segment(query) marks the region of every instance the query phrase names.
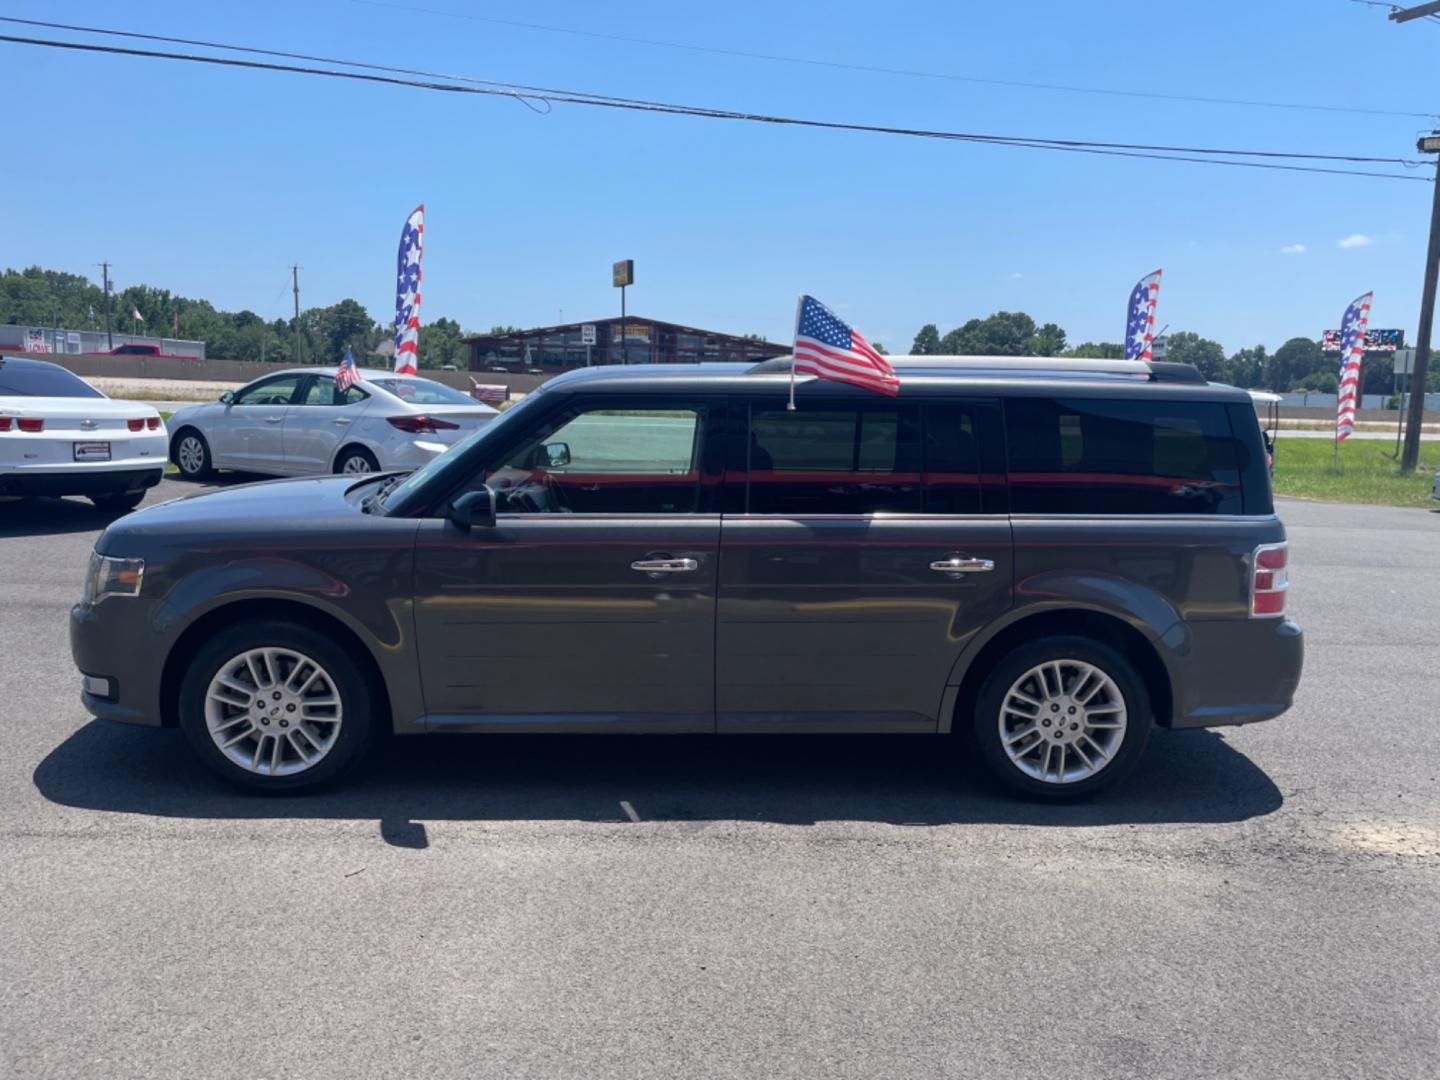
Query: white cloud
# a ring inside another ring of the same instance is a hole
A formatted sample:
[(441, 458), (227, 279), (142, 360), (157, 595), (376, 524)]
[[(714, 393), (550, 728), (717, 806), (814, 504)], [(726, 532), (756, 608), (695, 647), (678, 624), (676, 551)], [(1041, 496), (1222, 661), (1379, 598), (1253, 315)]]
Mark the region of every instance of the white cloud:
[(1308, 249), (1304, 243), (1295, 243), (1283, 246), (1279, 249), (1281, 254), (1291, 255), (1304, 254)]
[(1372, 238), (1364, 234), (1358, 233), (1354, 233), (1342, 239), (1338, 242), (1338, 246), (1343, 249), (1349, 249), (1363, 247), (1372, 245), (1374, 242)]

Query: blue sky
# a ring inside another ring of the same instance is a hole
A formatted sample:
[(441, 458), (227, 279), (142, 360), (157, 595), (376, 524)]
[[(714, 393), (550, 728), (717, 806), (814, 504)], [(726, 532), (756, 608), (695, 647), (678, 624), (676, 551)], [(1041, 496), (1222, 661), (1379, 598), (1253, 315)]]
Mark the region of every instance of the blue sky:
[[(427, 203), (424, 317), (453, 316), (469, 329), (604, 316), (619, 309), (609, 263), (636, 259), (631, 312), (717, 329), (789, 338), (797, 292), (812, 293), (895, 352), (927, 321), (947, 327), (1004, 308), (1062, 324), (1073, 341), (1120, 338), (1128, 290), (1145, 271), (1165, 268), (1157, 322), (1214, 336), (1230, 349), (1331, 328), (1354, 295), (1375, 289), (1372, 325), (1415, 328), (1430, 194), (1425, 184), (1160, 163), (559, 106), (542, 116), (512, 101), (113, 57), (74, 55), (0, 44), (13, 125), (0, 191), (0, 265), (42, 265), (91, 275), (108, 258), (119, 286), (145, 282), (273, 317), (289, 314), (288, 264), (299, 262), (306, 305), (355, 296), (382, 320), (393, 309), (394, 249), (405, 213)], [(415, 0), (410, 11), (349, 0), (248, 0), (247, 4), (20, 2), (6, 4), (6, 14), (218, 40), (627, 96), (866, 123), (1067, 138), (1409, 156), (1424, 118), (1222, 106), (874, 74), (581, 37), (440, 14), (445, 11), (730, 49), (977, 77), (1417, 112), (1440, 106), (1433, 72), (1440, 22), (1389, 23), (1382, 9), (1345, 0), (1210, 0), (1204, 4), (1028, 3), (725, 3)]]

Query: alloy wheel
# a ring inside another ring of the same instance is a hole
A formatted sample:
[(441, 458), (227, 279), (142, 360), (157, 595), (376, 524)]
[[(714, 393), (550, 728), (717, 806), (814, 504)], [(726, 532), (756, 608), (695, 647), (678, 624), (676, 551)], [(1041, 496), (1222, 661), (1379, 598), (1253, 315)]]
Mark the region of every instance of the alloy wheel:
[(254, 648), (241, 653), (220, 666), (207, 687), (205, 699), (205, 726), (216, 747), (233, 763), (251, 774), (273, 777), (294, 775), (314, 767), (330, 753), (340, 733), (344, 715), (339, 691), (332, 677), (314, 660), (300, 652), (284, 648)]
[(1114, 759), (1125, 739), (1127, 720), (1126, 702), (1115, 680), (1096, 665), (1073, 659), (1048, 660), (1029, 669), (1015, 681), (1005, 695), (998, 721), (1001, 744), (1012, 765), (1029, 777), (1046, 783), (1069, 784), (1088, 779), (1103, 770)]
[(342, 464), (341, 472), (347, 474), (366, 474), (373, 471), (369, 460), (360, 454), (352, 454), (346, 458)]
[(199, 438), (193, 435), (186, 435), (178, 444), (176, 453), (177, 463), (182, 471), (188, 475), (199, 473), (205, 466), (205, 449)]

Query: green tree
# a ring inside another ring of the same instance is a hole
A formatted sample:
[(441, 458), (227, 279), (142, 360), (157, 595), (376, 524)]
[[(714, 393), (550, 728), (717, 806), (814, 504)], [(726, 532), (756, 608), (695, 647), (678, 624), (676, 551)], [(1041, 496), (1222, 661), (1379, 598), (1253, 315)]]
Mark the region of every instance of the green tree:
[(981, 319), (973, 319), (945, 335), (941, 343), (941, 352), (947, 354), (974, 355), (1033, 355), (1032, 344), (1038, 327), (1027, 313), (1001, 311)]
[(1044, 324), (1037, 330), (1030, 343), (1030, 350), (1034, 355), (1048, 357), (1058, 356), (1063, 353), (1066, 343), (1066, 332), (1056, 324), (1052, 322)]
[(912, 355), (935, 355), (941, 353), (941, 339), (936, 324), (930, 323), (924, 325), (915, 336), (910, 350)]
[(1124, 359), (1124, 347), (1122, 343), (1102, 342), (1085, 342), (1066, 351), (1061, 355), (1069, 358), (1086, 359)]
[(458, 322), (443, 317), (420, 327), (419, 344), (420, 367), (437, 368), (447, 364), (465, 368), (468, 364), (468, 348), (462, 340), (464, 334)]
[(1183, 331), (1168, 335), (1167, 361), (1191, 364), (1198, 369), (1203, 377), (1210, 381), (1230, 382), (1230, 375), (1223, 347), (1218, 342), (1200, 337), (1197, 333)]
[(889, 355), (889, 352), (884, 345), (878, 342), (872, 342), (871, 344), (873, 349), (880, 355)]
[(1233, 385), (1243, 388), (1260, 387), (1265, 383), (1269, 358), (1264, 345), (1258, 345), (1253, 348), (1244, 348), (1238, 351), (1228, 359), (1227, 364), (1230, 380)]
[(1335, 366), (1328, 360), (1319, 343), (1312, 339), (1301, 337), (1296, 337), (1288, 340), (1276, 350), (1270, 368), (1270, 377), (1267, 384), (1269, 389), (1279, 392), (1286, 392), (1297, 386), (1310, 375)]
[(1293, 388), (1294, 390), (1315, 392), (1326, 394), (1336, 394), (1338, 390), (1338, 371), (1315, 371), (1304, 376)]

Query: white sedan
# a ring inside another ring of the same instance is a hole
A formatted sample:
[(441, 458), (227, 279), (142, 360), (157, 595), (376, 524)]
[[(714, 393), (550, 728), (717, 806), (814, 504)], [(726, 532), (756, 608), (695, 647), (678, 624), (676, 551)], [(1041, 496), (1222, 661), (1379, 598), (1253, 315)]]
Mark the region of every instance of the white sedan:
[(154, 408), (138, 402), (113, 401), (64, 368), (48, 362), (13, 356), (0, 358), (0, 496), (47, 496), (84, 495), (102, 509), (121, 511), (132, 509), (143, 499), (146, 490), (160, 482), (165, 466), (168, 437), (162, 418)]
[(199, 481), (219, 468), (285, 476), (325, 473), (362, 473), (420, 467), (499, 413), (441, 382), (362, 368), (359, 381), (342, 393), (335, 388), (336, 367), (309, 367), (276, 372), (220, 397), (217, 402), (185, 407), (170, 418), (170, 457), (184, 477)]

